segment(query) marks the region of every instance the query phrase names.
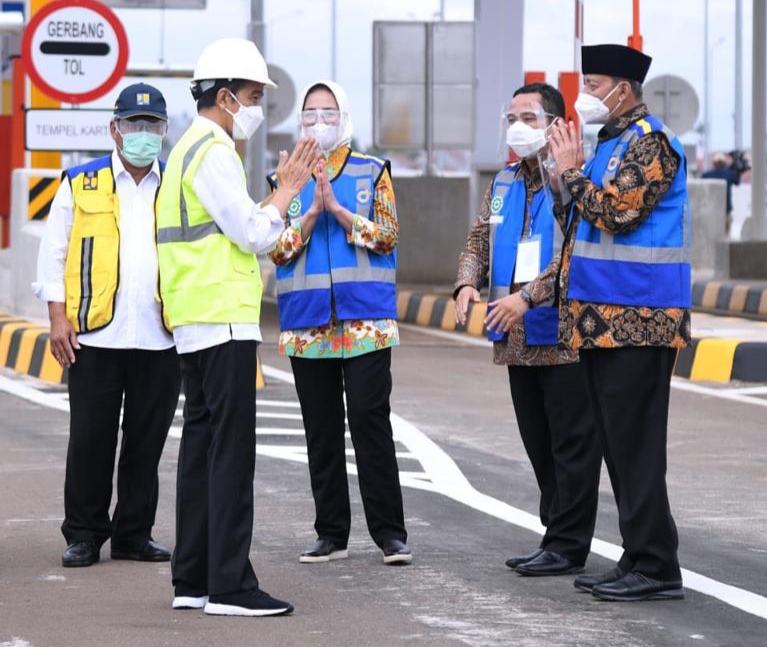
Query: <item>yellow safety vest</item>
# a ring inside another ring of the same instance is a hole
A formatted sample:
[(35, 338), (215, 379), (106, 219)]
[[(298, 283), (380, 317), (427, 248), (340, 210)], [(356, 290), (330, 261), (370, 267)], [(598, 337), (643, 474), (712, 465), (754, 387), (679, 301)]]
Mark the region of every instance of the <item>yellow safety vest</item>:
[[(166, 324), (172, 329), (181, 325), (216, 323), (259, 323), (262, 282), (256, 255), (244, 252), (224, 235), (196, 196), (193, 187), (195, 175), (206, 152), (214, 145), (225, 145), (231, 148), (231, 142), (213, 130), (194, 125), (185, 132), (169, 156), (158, 200), (157, 234), (160, 275), (160, 290), (165, 308)], [(243, 168), (241, 180), (244, 186), (246, 180)]]
[(115, 297), (119, 282), (119, 206), (109, 156), (65, 172), (70, 181), (73, 197), (73, 224), (70, 236), (65, 266), (65, 283), (66, 313), (76, 332), (81, 333), (93, 331), (104, 327), (110, 323), (114, 315)]

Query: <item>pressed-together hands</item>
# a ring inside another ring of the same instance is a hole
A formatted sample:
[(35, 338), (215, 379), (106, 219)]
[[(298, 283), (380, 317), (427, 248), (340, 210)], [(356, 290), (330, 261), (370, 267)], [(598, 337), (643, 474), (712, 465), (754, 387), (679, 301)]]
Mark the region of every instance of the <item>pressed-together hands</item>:
[(548, 139), (550, 149), (556, 163), (556, 174), (561, 175), (566, 171), (573, 168), (580, 169), (584, 162), (583, 143), (579, 136), (577, 128), (574, 122), (567, 123), (558, 119), (551, 127)]

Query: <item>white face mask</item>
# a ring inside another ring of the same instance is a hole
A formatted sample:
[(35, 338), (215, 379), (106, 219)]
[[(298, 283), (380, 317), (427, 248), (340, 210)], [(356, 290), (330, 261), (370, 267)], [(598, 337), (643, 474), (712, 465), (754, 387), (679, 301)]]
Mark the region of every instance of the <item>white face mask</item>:
[(536, 129), (521, 121), (517, 121), (507, 129), (506, 143), (516, 155), (524, 159), (533, 157), (546, 145), (547, 141), (545, 129)]
[(575, 109), (583, 123), (588, 124), (602, 124), (606, 123), (614, 111), (620, 106), (620, 101), (612, 111), (603, 103), (617, 90), (619, 86), (617, 86), (608, 93), (604, 99), (582, 92), (578, 96), (574, 105)]
[(263, 110), (261, 106), (243, 106), (234, 94), (230, 92), (230, 94), (240, 107), (238, 111), (234, 113), (225, 108), (225, 109), (233, 118), (234, 123), (233, 132), (233, 138), (247, 140), (256, 132), (264, 120)]
[(302, 128), (304, 134), (317, 140), (320, 149), (323, 153), (327, 154), (331, 152), (335, 149), (339, 139), (339, 129), (338, 125), (331, 125), (323, 123), (318, 123), (314, 125)]

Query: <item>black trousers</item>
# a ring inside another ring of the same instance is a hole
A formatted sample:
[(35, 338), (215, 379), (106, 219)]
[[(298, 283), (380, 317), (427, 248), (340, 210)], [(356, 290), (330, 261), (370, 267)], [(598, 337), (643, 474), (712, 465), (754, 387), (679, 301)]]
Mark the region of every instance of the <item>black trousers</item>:
[[(150, 538), (155, 519), (158, 497), (158, 467), (168, 431), (174, 417), (180, 386), (179, 362), (175, 349), (156, 351), (132, 349), (111, 349), (82, 345), (69, 371), (70, 433), (67, 456), (64, 499), (65, 513), (62, 531), (68, 543), (75, 541), (93, 541), (100, 546), (111, 537), (113, 546), (129, 547), (140, 545)], [(109, 514), (115, 458), (123, 402), (122, 439), (117, 474), (117, 501), (111, 521)]]
[(602, 455), (585, 384), (585, 371), (579, 363), (565, 365), (532, 367), (509, 366), (510, 389), (522, 440), (533, 468), (540, 491), (540, 520), (547, 530), (539, 546), (545, 549), (560, 553), (578, 564), (584, 563), (589, 553), (597, 514), (598, 492)]
[(657, 579), (678, 581), (681, 577), (677, 556), (678, 536), (669, 505), (666, 484), (666, 446), (671, 377), (677, 350), (660, 347), (628, 347), (615, 349), (596, 349), (581, 351), (581, 360), (587, 371), (589, 392), (619, 513), (619, 525), (625, 551), (618, 565), (626, 572), (636, 571)]
[[(311, 485), (316, 509), (315, 529), (319, 538), (329, 540), (346, 547), (350, 531), (351, 517), (345, 456), (345, 415), (347, 416), (358, 470), (359, 485), (369, 532), (378, 546), (388, 539), (407, 540), (400, 483), (390, 420), (391, 365), (391, 349), (385, 349), (348, 359), (307, 359), (290, 357), (306, 434)], [(342, 397), (346, 393), (346, 412)]]
[(257, 341), (231, 341), (217, 346), (180, 355), (185, 394), (184, 425), (179, 454), (177, 483), (176, 544), (172, 561), (173, 583), (203, 594), (215, 595), (235, 592), (257, 587), (258, 581), (249, 558), (253, 530), (254, 512), (253, 486), (255, 465), (256, 383)]

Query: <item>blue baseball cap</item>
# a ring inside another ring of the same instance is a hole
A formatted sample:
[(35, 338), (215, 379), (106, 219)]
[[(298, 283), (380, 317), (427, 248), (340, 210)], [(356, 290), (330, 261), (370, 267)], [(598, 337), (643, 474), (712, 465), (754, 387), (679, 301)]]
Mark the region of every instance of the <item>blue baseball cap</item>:
[(114, 107), (114, 117), (125, 118), (137, 116), (148, 116), (157, 118), (167, 121), (166, 102), (161, 92), (154, 87), (143, 83), (138, 83), (126, 87), (119, 94)]

